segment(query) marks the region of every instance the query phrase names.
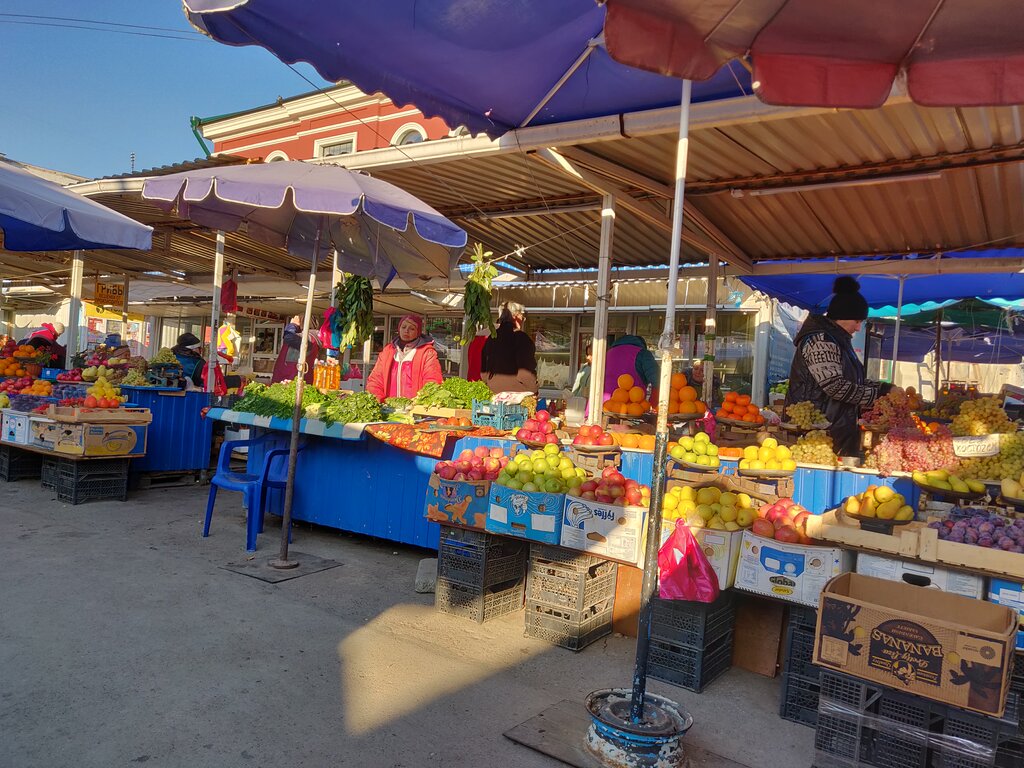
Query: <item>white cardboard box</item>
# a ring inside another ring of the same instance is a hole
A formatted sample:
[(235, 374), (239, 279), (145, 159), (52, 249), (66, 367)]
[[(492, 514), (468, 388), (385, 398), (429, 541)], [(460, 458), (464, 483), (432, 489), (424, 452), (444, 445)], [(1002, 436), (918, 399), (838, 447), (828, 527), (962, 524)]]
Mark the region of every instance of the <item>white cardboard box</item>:
[(984, 579), (980, 576), (968, 573), (929, 565), (924, 563), (907, 561), (860, 552), (857, 556), (856, 573), (892, 581), (902, 581), (911, 585), (931, 588), (976, 599), (984, 599)]
[[(718, 578), (720, 590), (734, 587), (739, 557), (743, 531), (729, 531), (691, 528), (691, 532), (702, 549)], [(676, 521), (662, 521), (661, 546), (665, 543), (674, 530)]]
[(1019, 652), (1024, 652), (1024, 584), (1007, 580), (992, 578), (989, 586), (988, 601), (1013, 608), (1018, 612), (1019, 624), (1016, 647)]
[(0, 438), (4, 442), (22, 445), (26, 445), (30, 442), (29, 431), (29, 414), (5, 409), (2, 416), (2, 434)]
[(564, 503), (560, 543), (564, 547), (580, 550), (609, 559), (635, 565), (643, 559), (644, 528), (647, 510), (643, 507), (632, 507), (604, 504), (567, 495)]
[(807, 606), (816, 607), (825, 584), (832, 578), (851, 569), (853, 565), (853, 555), (840, 548), (784, 543), (758, 536), (748, 529), (743, 532), (734, 587), (758, 594), (770, 596)]

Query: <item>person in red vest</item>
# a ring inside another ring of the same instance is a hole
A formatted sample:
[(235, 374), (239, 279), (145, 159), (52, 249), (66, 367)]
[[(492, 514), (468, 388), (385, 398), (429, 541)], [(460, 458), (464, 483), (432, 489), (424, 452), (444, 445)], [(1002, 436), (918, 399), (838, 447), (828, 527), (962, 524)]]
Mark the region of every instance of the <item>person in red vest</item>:
[(402, 397), (413, 398), (427, 382), (441, 384), (443, 380), (441, 368), (432, 337), (423, 333), (423, 320), (419, 315), (409, 314), (400, 319), (396, 336), (381, 352), (367, 380), (366, 389), (382, 402), (389, 397)]
[(64, 368), (66, 360), (66, 350), (64, 346), (59, 344), (57, 340), (65, 331), (65, 325), (57, 320), (51, 323), (43, 323), (40, 329), (34, 332), (25, 340), (21, 342), (39, 349), (45, 349), (50, 351), (52, 356), (50, 361), (45, 367), (51, 367)]

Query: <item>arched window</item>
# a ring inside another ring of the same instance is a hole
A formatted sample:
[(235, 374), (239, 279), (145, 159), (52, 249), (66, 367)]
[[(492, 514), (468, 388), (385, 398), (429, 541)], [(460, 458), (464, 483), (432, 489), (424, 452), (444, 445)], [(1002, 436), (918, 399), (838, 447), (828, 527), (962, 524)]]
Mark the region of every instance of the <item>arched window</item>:
[(396, 133), (391, 143), (395, 146), (407, 145), (422, 142), (427, 138), (425, 132), (422, 127), (417, 124), (408, 124), (401, 127)]
[(266, 162), (288, 161), (289, 159), (288, 155), (282, 151), (277, 150), (270, 153), (266, 158)]

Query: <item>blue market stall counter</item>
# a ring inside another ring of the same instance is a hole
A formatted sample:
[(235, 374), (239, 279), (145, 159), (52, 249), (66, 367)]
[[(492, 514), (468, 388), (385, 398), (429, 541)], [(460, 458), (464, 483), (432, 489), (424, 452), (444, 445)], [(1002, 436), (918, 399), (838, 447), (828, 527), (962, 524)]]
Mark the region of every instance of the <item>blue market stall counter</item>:
[(121, 389), (135, 405), (149, 409), (153, 419), (149, 426), (148, 444), (145, 456), (132, 460), (131, 473), (202, 471), (210, 469), (212, 429), (212, 422), (200, 417), (209, 402), (209, 394), (197, 391), (187, 392), (176, 388), (121, 385)]

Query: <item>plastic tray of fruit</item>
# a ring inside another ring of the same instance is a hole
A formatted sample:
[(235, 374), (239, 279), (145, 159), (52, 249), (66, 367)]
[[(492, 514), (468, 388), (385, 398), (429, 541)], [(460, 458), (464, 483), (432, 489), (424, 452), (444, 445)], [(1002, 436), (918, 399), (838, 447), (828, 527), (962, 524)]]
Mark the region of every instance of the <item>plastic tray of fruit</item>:
[(942, 497), (960, 500), (972, 500), (979, 499), (985, 496), (987, 491), (984, 483), (976, 480), (963, 480), (954, 474), (941, 470), (927, 472), (914, 472), (911, 479), (918, 487), (932, 495)]
[(762, 469), (738, 468), (736, 473), (742, 476), (761, 478), (781, 478), (790, 477), (795, 474), (795, 470), (773, 469)]
[(46, 396), (27, 394), (9, 394), (10, 409), (19, 412), (30, 412), (42, 406), (58, 403), (58, 398)]

